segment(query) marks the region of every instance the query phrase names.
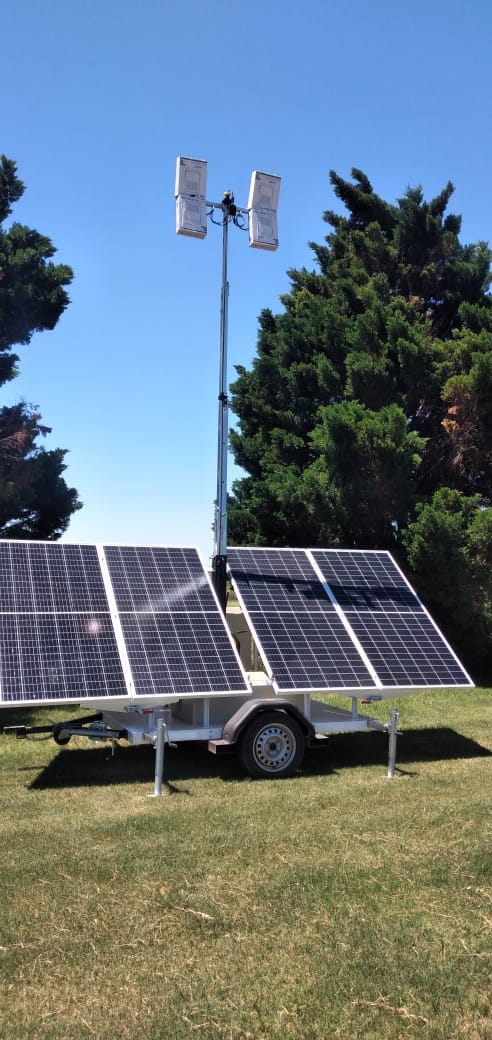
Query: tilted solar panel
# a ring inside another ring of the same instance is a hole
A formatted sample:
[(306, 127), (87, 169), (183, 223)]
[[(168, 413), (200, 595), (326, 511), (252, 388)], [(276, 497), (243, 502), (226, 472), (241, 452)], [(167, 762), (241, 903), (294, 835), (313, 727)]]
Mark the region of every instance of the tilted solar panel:
[(0, 540), (0, 704), (75, 702), (89, 700), (159, 698), (214, 694), (249, 693), (249, 687), (225, 622), (196, 549), (86, 545)]
[(351, 612), (346, 614), (348, 622), (375, 669), (382, 687), (414, 687), (418, 688), (463, 685), (470, 685), (468, 677), (430, 618), (424, 613), (385, 614), (381, 612)]
[(414, 688), (465, 685), (472, 685), (471, 680), (412, 588), (388, 552), (373, 550), (311, 550), (310, 554), (318, 566), (334, 600), (343, 611), (346, 622), (370, 660), (383, 688)]
[(150, 546), (131, 546), (111, 545), (104, 547), (104, 555), (107, 565), (118, 611), (131, 613), (144, 611), (153, 613), (168, 612), (208, 612), (217, 613), (217, 604), (197, 550), (193, 548)]
[(249, 688), (233, 646), (231, 638), (196, 549), (187, 548), (104, 546), (104, 554), (136, 695), (161, 697), (194, 694), (248, 693)]
[(375, 550), (283, 549), (278, 550), (234, 548), (228, 554), (229, 568), (234, 587), (246, 613), (264, 663), (277, 690), (357, 691), (421, 689), (427, 687), (473, 685), (471, 680), (389, 553)]
[(79, 701), (88, 697), (119, 697), (128, 694), (96, 547), (92, 545), (67, 545), (60, 543), (13, 542), (0, 540), (0, 702), (11, 703), (55, 702), (59, 700)]
[(327, 595), (313, 566), (304, 550), (230, 548), (228, 552), (228, 563), (235, 590), (248, 618), (263, 661), (278, 692), (323, 690), (372, 689), (375, 685), (374, 679)]

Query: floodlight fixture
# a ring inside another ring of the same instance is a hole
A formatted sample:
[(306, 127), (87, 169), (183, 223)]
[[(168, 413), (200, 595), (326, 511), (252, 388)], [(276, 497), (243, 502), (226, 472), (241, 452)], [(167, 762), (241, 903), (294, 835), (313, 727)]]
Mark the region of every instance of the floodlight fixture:
[(278, 248), (277, 210), (279, 197), (281, 177), (254, 170), (251, 177), (248, 206), (249, 243), (251, 247), (272, 251)]
[(248, 200), (248, 210), (255, 209), (263, 210), (264, 209), (276, 211), (278, 206), (281, 178), (278, 176), (257, 171), (253, 171), (251, 178), (249, 195)]
[(251, 247), (265, 250), (274, 251), (278, 248), (278, 236), (277, 215), (275, 211), (264, 209), (253, 209), (249, 211), (249, 243)]
[(195, 196), (178, 195), (176, 199), (176, 233), (179, 234), (201, 239), (205, 239), (207, 232), (207, 221), (206, 200)]
[[(277, 212), (281, 177), (253, 170), (247, 209), (237, 206), (232, 191), (225, 191), (221, 202), (206, 201), (207, 161), (178, 156), (176, 166), (175, 194), (176, 198), (176, 230), (178, 234), (204, 239), (207, 231), (206, 218), (222, 227), (222, 275), (220, 321), (220, 350), (217, 478), (214, 529), (213, 581), (218, 598), (224, 612), (226, 603), (227, 567), (227, 465), (228, 443), (228, 390), (227, 367), (228, 306), (229, 286), (227, 278), (228, 248), (228, 230), (230, 222), (243, 231), (249, 230), (249, 244), (256, 248), (273, 251), (278, 247)], [(213, 214), (221, 210), (221, 218), (217, 220)]]
[(178, 156), (176, 165), (175, 196), (184, 195), (191, 195), (198, 196), (205, 199), (206, 195), (207, 171), (207, 161)]
[(176, 199), (176, 230), (177, 234), (203, 239), (207, 232), (206, 201), (207, 161), (179, 156), (176, 163), (175, 195)]

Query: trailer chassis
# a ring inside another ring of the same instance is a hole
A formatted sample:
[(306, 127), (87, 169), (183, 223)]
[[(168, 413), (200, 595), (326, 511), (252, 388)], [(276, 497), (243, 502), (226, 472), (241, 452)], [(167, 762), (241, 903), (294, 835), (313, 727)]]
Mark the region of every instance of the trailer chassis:
[(66, 746), (73, 736), (85, 737), (94, 742), (111, 741), (114, 751), (115, 743), (123, 738), (132, 744), (149, 744), (155, 748), (155, 772), (153, 797), (162, 796), (166, 747), (176, 747), (180, 742), (192, 740), (207, 744), (209, 750), (216, 755), (238, 751), (243, 769), (253, 777), (277, 779), (295, 774), (306, 748), (323, 748), (329, 745), (329, 733), (375, 730), (386, 732), (389, 737), (387, 779), (394, 778), (395, 768), (399, 712), (392, 707), (388, 723), (359, 714), (357, 699), (352, 698), (352, 712), (310, 700), (309, 719), (294, 702), (277, 698), (248, 699), (221, 725), (191, 726), (183, 724), (174, 714), (171, 707), (145, 708), (134, 705), (125, 712), (98, 712), (74, 719), (42, 725), (17, 725), (3, 727), (3, 733), (15, 735), (19, 739), (53, 739), (58, 746)]

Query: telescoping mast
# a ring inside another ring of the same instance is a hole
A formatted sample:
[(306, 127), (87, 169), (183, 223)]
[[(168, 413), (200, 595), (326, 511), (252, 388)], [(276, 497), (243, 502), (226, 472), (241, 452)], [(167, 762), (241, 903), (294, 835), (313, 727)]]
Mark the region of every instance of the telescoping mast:
[(227, 366), (228, 326), (228, 230), (230, 224), (249, 232), (250, 247), (271, 251), (278, 249), (277, 214), (281, 177), (257, 171), (252, 171), (247, 208), (237, 206), (232, 190), (226, 190), (220, 203), (206, 200), (207, 161), (178, 156), (176, 166), (175, 196), (176, 200), (176, 233), (203, 240), (207, 233), (207, 216), (215, 224), (222, 227), (222, 272), (220, 318), (220, 341), (218, 419), (217, 480), (214, 526), (213, 582), (221, 607), (225, 612), (227, 573), (227, 468), (228, 446), (228, 389)]

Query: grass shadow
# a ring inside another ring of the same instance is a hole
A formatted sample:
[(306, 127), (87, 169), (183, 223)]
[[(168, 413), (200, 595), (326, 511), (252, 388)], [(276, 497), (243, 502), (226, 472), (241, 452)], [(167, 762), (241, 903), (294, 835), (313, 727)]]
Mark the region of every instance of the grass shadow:
[[(135, 747), (123, 745), (116, 747), (114, 756), (109, 745), (95, 748), (69, 748), (61, 750), (46, 767), (37, 767), (42, 770), (28, 786), (35, 790), (56, 787), (102, 786), (116, 784), (138, 784), (153, 785), (155, 772), (155, 753), (150, 745)], [(193, 779), (221, 778), (225, 781), (243, 780), (244, 776), (235, 755), (219, 758), (210, 754), (205, 746), (194, 742), (180, 744), (178, 749), (166, 749), (164, 773), (165, 783), (170, 793), (187, 793), (181, 788), (176, 788), (174, 783)]]
[[(109, 745), (95, 748), (69, 748), (61, 750), (48, 765), (24, 767), (20, 771), (40, 771), (28, 786), (32, 789), (99, 786), (118, 784), (139, 784), (152, 785), (154, 780), (154, 752), (150, 746), (135, 747), (116, 746), (114, 756)], [(333, 734), (324, 750), (308, 749), (302, 767), (302, 775), (328, 775), (352, 768), (379, 765), (386, 768), (388, 756), (388, 737), (380, 732), (367, 733)], [(415, 775), (415, 771), (404, 770), (404, 764), (492, 756), (492, 751), (446, 726), (426, 729), (405, 730), (398, 738), (396, 769), (400, 775)], [(226, 782), (240, 782), (246, 779), (235, 754), (219, 757), (210, 754), (205, 745), (192, 742), (180, 744), (179, 748), (166, 750), (164, 777), (168, 793), (190, 793), (175, 785), (188, 780), (216, 778)]]
[[(402, 769), (405, 764), (432, 761), (442, 761), (492, 756), (492, 751), (449, 727), (435, 727), (431, 728), (405, 730), (398, 736), (396, 756), (396, 769), (398, 773), (408, 775), (409, 771)], [(324, 772), (323, 755), (327, 754), (330, 764), (330, 772), (367, 766), (380, 765), (386, 767), (388, 758), (388, 738), (386, 734), (379, 732), (368, 733), (336, 734), (330, 737), (328, 748), (326, 752), (314, 750), (307, 753), (302, 771), (309, 774)], [(410, 771), (410, 775), (415, 775), (415, 771)]]

